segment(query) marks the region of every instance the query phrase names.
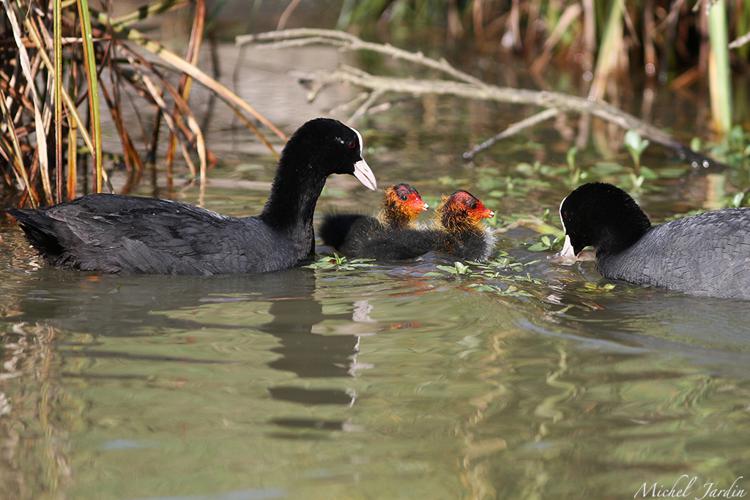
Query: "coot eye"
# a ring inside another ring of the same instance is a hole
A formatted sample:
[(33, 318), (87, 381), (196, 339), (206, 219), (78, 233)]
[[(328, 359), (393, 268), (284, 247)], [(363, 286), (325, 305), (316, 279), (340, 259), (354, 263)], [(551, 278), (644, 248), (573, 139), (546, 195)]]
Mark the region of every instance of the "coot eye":
[(348, 149), (355, 150), (358, 146), (357, 141), (352, 141), (349, 141), (346, 145)]

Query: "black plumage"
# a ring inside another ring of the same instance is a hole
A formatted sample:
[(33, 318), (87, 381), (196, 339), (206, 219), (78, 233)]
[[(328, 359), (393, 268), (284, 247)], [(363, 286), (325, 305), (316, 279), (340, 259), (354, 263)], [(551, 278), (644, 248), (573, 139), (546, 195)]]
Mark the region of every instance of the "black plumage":
[(347, 256), (376, 258), (382, 260), (398, 260), (414, 258), (433, 251), (447, 255), (453, 259), (482, 261), (488, 259), (494, 247), (494, 238), (490, 230), (484, 227), (482, 220), (494, 216), (494, 212), (486, 208), (480, 200), (466, 191), (460, 190), (443, 199), (437, 210), (436, 222), (428, 228), (418, 228), (413, 225), (415, 200), (411, 204), (412, 212), (408, 210), (407, 199), (401, 199), (395, 188), (409, 185), (400, 184), (386, 190), (383, 209), (377, 218), (363, 215), (345, 214), (326, 216), (320, 230), (323, 241)]
[(591, 183), (577, 188), (561, 203), (560, 216), (566, 231), (566, 246), (561, 253), (565, 256), (575, 256), (586, 246), (592, 245), (596, 250), (597, 266), (602, 275), (611, 279), (618, 279), (640, 285), (661, 287), (694, 295), (727, 298), (750, 299), (750, 209), (725, 209), (680, 219), (652, 227), (647, 217), (627, 193), (609, 184)]
[(369, 188), (375, 189), (375, 177), (361, 157), (362, 141), (358, 132), (335, 120), (319, 118), (306, 123), (295, 132), (283, 150), (269, 198), (260, 216), (239, 218), (223, 216), (191, 205), (164, 200), (105, 194), (88, 195), (73, 201), (37, 210), (11, 210), (30, 242), (50, 264), (61, 267), (110, 273), (215, 274), (265, 272), (292, 267), (307, 259), (314, 250), (313, 213), (328, 174), (353, 174)]
[(388, 187), (384, 193), (383, 209), (377, 217), (355, 214), (330, 214), (325, 217), (320, 227), (320, 235), (323, 242), (347, 256), (362, 258), (372, 258), (380, 260), (402, 260), (415, 258), (428, 252), (434, 247), (435, 231), (418, 229), (414, 225), (414, 221), (427, 207), (416, 189), (404, 183)]

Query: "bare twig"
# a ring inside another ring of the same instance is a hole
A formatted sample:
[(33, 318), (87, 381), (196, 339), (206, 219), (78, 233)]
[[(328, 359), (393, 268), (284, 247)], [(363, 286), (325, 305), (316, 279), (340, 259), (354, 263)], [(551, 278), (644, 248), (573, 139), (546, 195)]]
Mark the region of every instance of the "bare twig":
[(341, 103), (335, 106), (329, 110), (329, 114), (334, 115), (338, 113), (359, 105), (363, 102), (368, 98), (370, 94), (366, 92), (359, 92), (354, 98), (349, 101)]
[(276, 30), (280, 30), (284, 29), (289, 19), (298, 6), (299, 6), (300, 0), (291, 0), (285, 9), (282, 13), (277, 24)]
[[(269, 120), (252, 106), (222, 84), (212, 78), (195, 66), (160, 44), (148, 38), (138, 30), (132, 29), (122, 29), (112, 25), (113, 31), (126, 37), (128, 41), (138, 44), (144, 49), (159, 57), (165, 63), (179, 71), (188, 75), (209, 89), (220, 97), (234, 110), (241, 110), (252, 116), (283, 140), (287, 139), (286, 135)], [(112, 24), (107, 14), (91, 9), (97, 20), (104, 24)]]
[(744, 35), (740, 37), (739, 37), (733, 41), (728, 45), (729, 49), (736, 49), (748, 43), (750, 43), (750, 32), (749, 32)]
[(376, 90), (371, 93), (359, 107), (354, 112), (349, 119), (350, 122), (355, 123), (363, 116), (366, 114), (369, 109), (375, 102), (384, 92)]
[(22, 37), (20, 25), (16, 16), (15, 9), (11, 7), (8, 0), (2, 0), (12, 31), (14, 39), (18, 48), (18, 55), (23, 74), (27, 81), (28, 88), (31, 92), (32, 100), (34, 104), (34, 111), (35, 129), (42, 172), (42, 181), (44, 194), (48, 203), (51, 203), (53, 199), (51, 186), (49, 177), (46, 133), (41, 112), (41, 101), (36, 90), (28, 52), (22, 41)]
[(479, 153), (489, 148), (499, 141), (512, 136), (522, 131), (557, 115), (559, 111), (555, 108), (550, 108), (510, 125), (506, 129), (492, 137), (475, 146), (471, 150), (464, 152), (462, 156), (464, 160), (471, 161)]
[[(200, 0), (196, 2), (195, 9), (193, 16), (193, 24), (187, 50), (186, 59), (190, 64), (197, 65), (198, 63), (200, 49), (203, 39), (203, 33), (205, 24), (206, 10), (205, 0)], [(167, 191), (171, 193), (173, 186), (173, 165), (177, 140), (175, 134), (170, 132), (165, 160), (167, 175)], [(189, 98), (192, 85), (192, 80), (189, 75), (183, 74), (180, 79), (179, 88), (180, 95), (186, 102)], [(201, 164), (201, 188), (205, 188), (205, 165)], [(177, 112), (177, 105), (175, 104), (173, 112), (176, 123), (182, 120)], [(201, 191), (201, 201), (202, 199), (203, 191)]]
[(680, 158), (688, 161), (695, 167), (724, 166), (714, 160), (690, 149), (662, 130), (635, 117), (607, 103), (575, 96), (549, 91), (538, 91), (486, 85), (479, 86), (466, 83), (442, 80), (413, 79), (377, 76), (360, 71), (352, 72), (344, 68), (331, 72), (319, 72), (307, 76), (308, 80), (323, 87), (335, 83), (348, 83), (372, 91), (403, 93), (414, 95), (450, 95), (464, 98), (552, 108), (567, 112), (590, 114), (616, 125), (626, 130), (632, 129), (653, 142), (673, 150)]
[[(480, 86), (485, 86), (484, 82), (466, 73), (455, 68), (444, 59), (437, 60), (425, 56), (420, 52), (410, 52), (393, 46), (389, 44), (381, 44), (364, 41), (357, 37), (348, 33), (336, 30), (314, 29), (301, 28), (247, 35), (243, 35), (236, 38), (236, 45), (261, 42), (276, 42), (290, 40), (297, 40), (297, 45), (324, 44), (334, 45), (350, 51), (363, 50), (377, 52), (398, 59), (418, 64), (447, 74), (460, 81), (471, 83)], [(258, 45), (259, 48), (265, 45)], [(271, 48), (278, 48), (271, 45)]]
[[(450, 95), (465, 98), (535, 106), (586, 115), (592, 115), (623, 128), (636, 130), (640, 135), (675, 152), (681, 159), (689, 161), (695, 167), (724, 166), (714, 160), (692, 150), (675, 139), (668, 133), (631, 115), (605, 102), (556, 92), (509, 88), (487, 84), (468, 74), (456, 69), (443, 59), (437, 60), (425, 56), (420, 52), (414, 53), (386, 44), (366, 42), (351, 34), (333, 30), (309, 29), (292, 29), (237, 37), (236, 43), (241, 46), (254, 42), (259, 47), (274, 48), (320, 44), (332, 45), (342, 50), (365, 50), (375, 52), (445, 73), (457, 80), (400, 78), (375, 75), (347, 66), (342, 66), (336, 71), (324, 71), (301, 75), (300, 81), (310, 88), (308, 99), (314, 100), (322, 89), (330, 85), (347, 83), (368, 91), (368, 102), (374, 94), (376, 98), (388, 93), (397, 93), (415, 95)], [(364, 102), (360, 109), (369, 107), (372, 103)]]

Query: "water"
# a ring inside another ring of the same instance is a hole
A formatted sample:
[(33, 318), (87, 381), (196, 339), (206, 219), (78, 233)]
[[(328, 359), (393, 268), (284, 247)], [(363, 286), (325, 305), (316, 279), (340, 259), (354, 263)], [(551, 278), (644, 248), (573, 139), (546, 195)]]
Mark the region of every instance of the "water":
[[(564, 268), (525, 248), (538, 236), (523, 225), (500, 235), (500, 246), (525, 267), (503, 274), (536, 279), (515, 284), (529, 296), (503, 296), (470, 288), (477, 280), (424, 276), (435, 269), (436, 259), (346, 271), (299, 269), (265, 275), (220, 277), (102, 276), (44, 268), (13, 226), (0, 228), (0, 336), (3, 346), (0, 373), (0, 498), (185, 499), (382, 498), (632, 498), (644, 483), (670, 486), (682, 476), (697, 477), (692, 496), (702, 497), (706, 481), (726, 489), (737, 477), (750, 475), (750, 326), (747, 302), (696, 298), (619, 283), (608, 291), (590, 261)], [(526, 175), (520, 161), (564, 165), (567, 143), (551, 124), (496, 148), (470, 168), (457, 159), (469, 144), (494, 132), (519, 110), (457, 101), (405, 103), (363, 125), (368, 160), (382, 185), (410, 180), (431, 200), (458, 187), (469, 188), (505, 217), (553, 212), (570, 188), (568, 175)], [(256, 189), (210, 187), (206, 206), (232, 215), (258, 212), (274, 167), (241, 130), (227, 130), (229, 116), (219, 110), (212, 127), (211, 143), (227, 164), (210, 175), (244, 181)], [(737, 179), (736, 174), (683, 174), (651, 182), (638, 199), (654, 219), (716, 204)], [(365, 193), (351, 178), (332, 178), (317, 210), (376, 210), (379, 194)], [(269, 84), (259, 90), (251, 81), (243, 90), (252, 103), (265, 95), (280, 123), (293, 124), (326, 108), (294, 97), (284, 107), (279, 96), (290, 88)], [(681, 166), (651, 147), (643, 162), (659, 172)], [(601, 141), (578, 154), (585, 171), (605, 157)], [(676, 114), (673, 122), (685, 137), (702, 132)], [(664, 96), (663, 110), (685, 109), (680, 97)], [(294, 79), (281, 70), (268, 73), (286, 85)], [(750, 488), (744, 477), (738, 487)], [(621, 154), (612, 159), (628, 164)]]

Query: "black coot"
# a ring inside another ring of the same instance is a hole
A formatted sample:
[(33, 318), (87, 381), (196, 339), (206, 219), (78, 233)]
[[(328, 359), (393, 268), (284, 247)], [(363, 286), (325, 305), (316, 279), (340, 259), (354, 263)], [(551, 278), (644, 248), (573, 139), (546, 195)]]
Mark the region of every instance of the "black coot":
[(114, 273), (190, 274), (215, 274), (269, 272), (292, 267), (309, 257), (314, 250), (313, 213), (328, 174), (352, 174), (369, 189), (377, 189), (374, 175), (362, 157), (362, 137), (357, 131), (336, 120), (319, 118), (305, 123), (292, 136), (283, 149), (269, 199), (260, 215), (243, 218), (228, 217), (187, 204), (157, 199), (101, 194), (85, 196), (71, 202), (37, 210), (11, 210), (30, 242), (50, 264), (67, 268)]
[(565, 258), (574, 258), (588, 245), (596, 249), (597, 266), (602, 275), (611, 279), (619, 279), (639, 285), (662, 287), (695, 295), (729, 298), (750, 299), (750, 209), (725, 209), (684, 218), (653, 227), (647, 216), (626, 192), (610, 184), (590, 183), (579, 187), (563, 200), (560, 207), (560, 217), (566, 233), (565, 246), (559, 255)]
[(332, 214), (325, 217), (320, 227), (320, 234), (323, 242), (345, 255), (352, 257), (374, 258), (380, 260), (400, 260), (418, 257), (432, 249), (434, 240), (433, 232), (415, 228), (415, 222), (419, 215), (428, 208), (416, 189), (408, 184), (402, 183), (387, 188), (384, 193), (383, 208), (377, 217), (355, 214)]

